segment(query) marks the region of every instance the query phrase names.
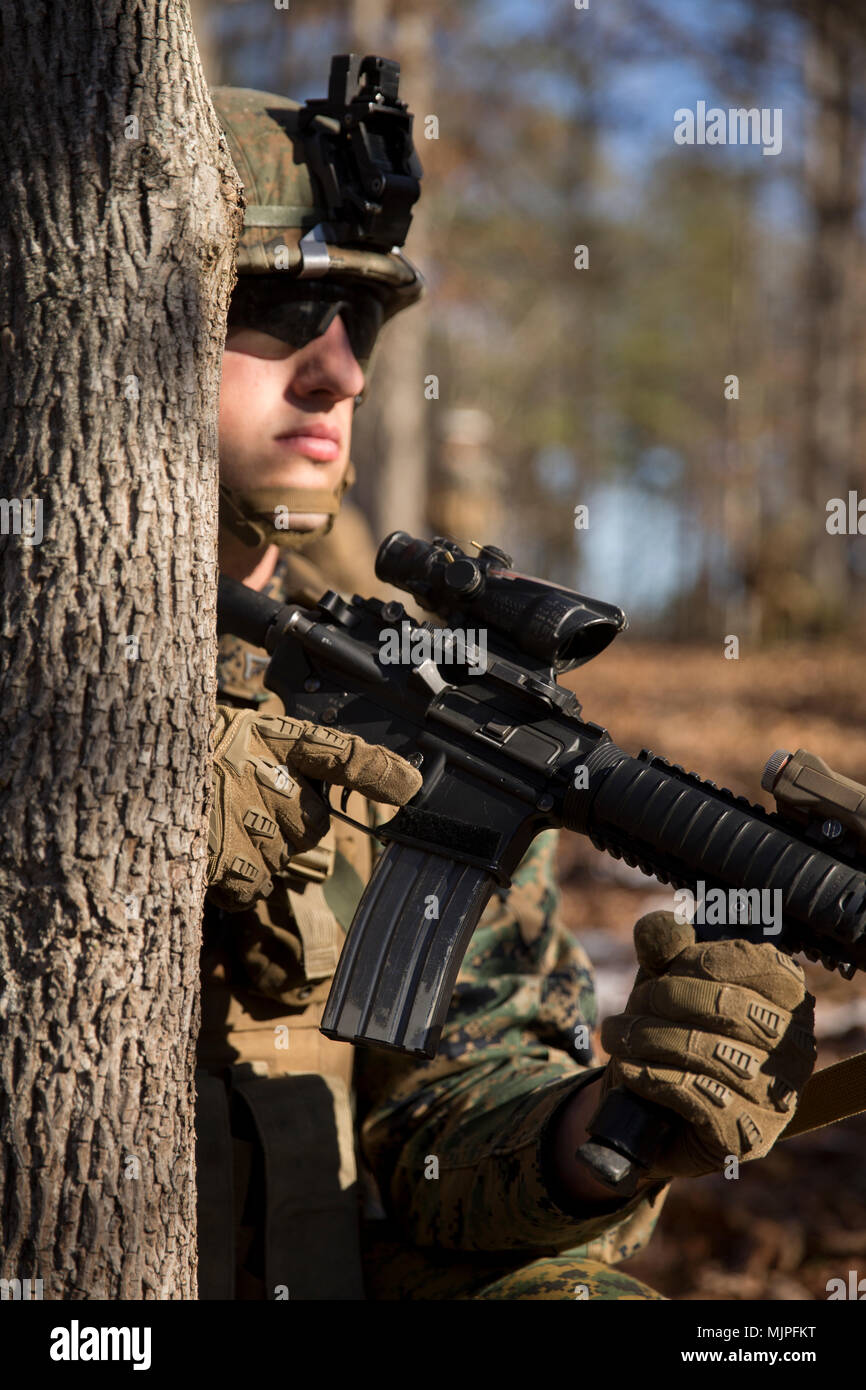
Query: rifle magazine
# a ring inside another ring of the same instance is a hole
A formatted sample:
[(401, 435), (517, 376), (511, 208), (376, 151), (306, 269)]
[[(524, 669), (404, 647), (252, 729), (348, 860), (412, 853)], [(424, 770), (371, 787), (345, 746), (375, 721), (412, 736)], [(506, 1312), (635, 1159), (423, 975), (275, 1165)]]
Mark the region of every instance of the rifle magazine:
[(434, 1058), (457, 976), (470, 939), (497, 880), (487, 871), (394, 841), (383, 852), (364, 891), (340, 957), (320, 1027), (324, 1035), (337, 1040), (386, 1047), (429, 1058)]

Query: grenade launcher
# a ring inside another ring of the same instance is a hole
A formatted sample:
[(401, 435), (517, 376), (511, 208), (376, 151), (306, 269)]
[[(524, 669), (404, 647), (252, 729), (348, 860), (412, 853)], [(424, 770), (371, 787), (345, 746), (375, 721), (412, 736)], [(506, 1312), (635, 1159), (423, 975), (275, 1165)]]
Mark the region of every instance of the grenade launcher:
[[(449, 626), (412, 621), (401, 603), (326, 592), (313, 609), (277, 603), (226, 577), (219, 579), (219, 631), (233, 633), (271, 654), (264, 684), (281, 698), (290, 716), (344, 728), (404, 756), (422, 771), (423, 785), (409, 804), (375, 832), (386, 844), (359, 904), (336, 970), (321, 1028), (329, 1038), (394, 1048), (428, 1058), (434, 1057), (459, 968), (483, 909), (496, 885), (506, 885), (534, 837), (551, 826), (586, 834), (595, 847), (675, 887), (717, 889), (754, 902), (765, 889), (781, 893), (781, 930), (765, 938), (758, 922), (744, 920), (721, 935), (751, 935), (839, 970), (847, 977), (866, 966), (866, 790), (805, 751), (772, 754), (761, 784), (775, 795), (778, 811), (771, 813), (645, 750), (633, 757), (617, 746), (602, 727), (582, 719), (578, 698), (555, 679), (598, 655), (627, 624), (623, 610), (512, 570), (511, 558), (490, 545), (471, 558), (449, 539), (428, 543), (396, 531), (383, 541), (375, 561), (378, 578), (406, 591)], [(649, 1166), (675, 1116), (621, 1088), (609, 1094), (580, 1153), (600, 1179), (625, 1194), (635, 1183), (635, 1166)], [(698, 928), (699, 939), (721, 933)]]

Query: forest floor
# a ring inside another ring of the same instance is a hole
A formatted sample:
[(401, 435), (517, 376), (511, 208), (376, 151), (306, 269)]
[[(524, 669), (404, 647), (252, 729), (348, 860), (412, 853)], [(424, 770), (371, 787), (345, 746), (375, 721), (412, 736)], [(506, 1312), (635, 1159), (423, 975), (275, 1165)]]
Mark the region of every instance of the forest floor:
[[(627, 634), (599, 658), (565, 679), (580, 697), (586, 718), (605, 726), (618, 744), (634, 754), (643, 746), (771, 809), (774, 803), (759, 787), (763, 766), (773, 750), (807, 748), (850, 777), (866, 782), (866, 656), (842, 646), (783, 646), (732, 662), (716, 650), (632, 643)], [(866, 1276), (866, 1115), (848, 1121), (780, 1144), (766, 1159), (742, 1165), (736, 1181), (717, 1175), (673, 1184), (648, 1250), (620, 1266), (674, 1300), (825, 1300), (828, 1279)], [(671, 890), (597, 851), (577, 835), (562, 835), (560, 862), (566, 919), (588, 951), (596, 969), (601, 1017), (622, 1010), (635, 975), (632, 925), (646, 910), (672, 906)], [(866, 973), (850, 981), (804, 960), (809, 987), (817, 999), (818, 1069), (866, 1048)]]

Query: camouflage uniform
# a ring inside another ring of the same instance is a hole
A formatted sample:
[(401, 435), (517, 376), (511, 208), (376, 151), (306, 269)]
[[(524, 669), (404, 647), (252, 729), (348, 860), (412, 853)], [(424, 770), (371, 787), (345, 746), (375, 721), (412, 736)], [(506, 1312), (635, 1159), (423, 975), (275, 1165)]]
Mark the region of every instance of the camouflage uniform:
[[(610, 1267), (643, 1247), (659, 1215), (665, 1186), (623, 1205), (605, 1204), (587, 1216), (559, 1193), (546, 1169), (545, 1127), (563, 1101), (598, 1074), (590, 1044), (575, 1050), (575, 1028), (597, 1022), (590, 962), (560, 922), (553, 869), (555, 832), (537, 839), (507, 891), (494, 896), (479, 925), (460, 974), (438, 1056), (433, 1062), (329, 1041), (316, 1031), (330, 983), (322, 973), (329, 949), (323, 915), (314, 949), (292, 914), (317, 885), (278, 877), (269, 900), (252, 912), (226, 915), (207, 908), (205, 930), (200, 1092), (226, 1096), (221, 1115), (202, 1124), (200, 1160), (203, 1297), (229, 1297), (230, 1189), (234, 1184), (239, 1295), (329, 1298), (657, 1298), (651, 1290)], [(370, 864), (368, 840), (341, 827), (323, 896), (338, 923), (330, 945), (337, 951)], [(281, 705), (262, 685), (263, 656), (236, 639), (220, 639), (220, 699), (280, 713)], [(267, 592), (308, 602), (326, 587), (307, 560), (284, 556)], [(358, 1184), (352, 1141), (353, 1127), (359, 1133)], [(306, 962), (317, 950), (320, 958), (308, 976)]]
[[(483, 916), (461, 973), (438, 1057), (432, 1063), (329, 1041), (317, 1030), (342, 942), (373, 863), (370, 838), (336, 821), (326, 840), (275, 876), (273, 891), (252, 910), (229, 914), (208, 903), (204, 923), (198, 1086), (199, 1285), (202, 1298), (574, 1298), (579, 1287), (605, 1298), (657, 1296), (610, 1266), (642, 1246), (655, 1223), (665, 1188), (622, 1206), (611, 1203), (587, 1216), (557, 1194), (546, 1170), (545, 1125), (575, 1089), (597, 1075), (590, 1046), (574, 1052), (575, 1026), (596, 1022), (590, 963), (559, 922), (553, 874), (553, 836), (538, 840), (507, 895), (494, 898)], [(328, 277), (381, 301), (383, 322), (421, 296), (422, 278), (401, 253), (333, 220), (298, 143), (298, 105), (274, 94), (216, 88), (213, 98), (246, 192), (245, 226), (238, 253), (239, 295), (255, 293), (256, 282), (280, 297), (278, 269), (290, 282)], [(295, 547), (314, 538), (273, 534), (273, 500), (221, 488), (221, 521), (250, 545), (267, 538), (286, 545), (267, 593), (305, 603), (316, 600), (328, 585)], [(263, 654), (230, 637), (219, 641), (219, 700), (282, 714), (281, 703), (262, 688)], [(319, 498), (312, 510), (328, 512), (327, 534), (346, 480), (332, 497)], [(312, 493), (288, 490), (283, 498), (290, 510), (307, 511)], [(364, 821), (371, 810), (353, 793), (347, 810)]]

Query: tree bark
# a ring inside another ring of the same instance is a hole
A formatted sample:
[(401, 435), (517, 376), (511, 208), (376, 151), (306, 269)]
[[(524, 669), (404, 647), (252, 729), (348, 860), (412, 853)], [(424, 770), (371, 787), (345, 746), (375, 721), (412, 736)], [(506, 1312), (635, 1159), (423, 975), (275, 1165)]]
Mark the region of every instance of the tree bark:
[(209, 792), (209, 734), (215, 686), (216, 423), (221, 347), (239, 217), (237, 180), (212, 111), (191, 30), (187, 0), (0, 0), (0, 155), (5, 173), (0, 312), (0, 493), (30, 502), (30, 536), (14, 533), (14, 507), (7, 508), (0, 587), (0, 1029), (0, 1197), (3, 1278), (41, 1278), (46, 1299), (195, 1298), (194, 1047), (198, 1016), (198, 964)]

